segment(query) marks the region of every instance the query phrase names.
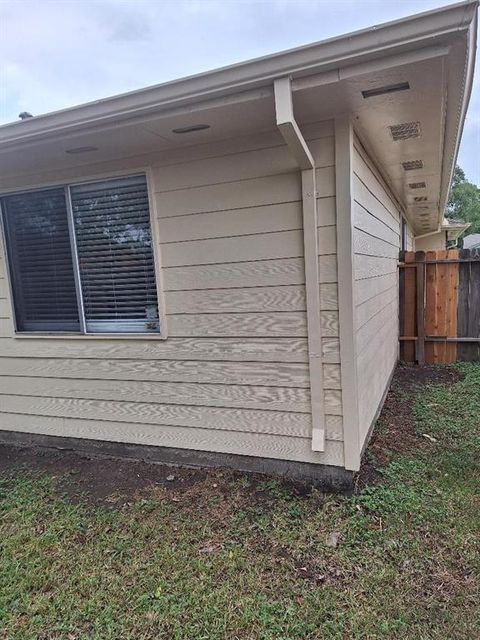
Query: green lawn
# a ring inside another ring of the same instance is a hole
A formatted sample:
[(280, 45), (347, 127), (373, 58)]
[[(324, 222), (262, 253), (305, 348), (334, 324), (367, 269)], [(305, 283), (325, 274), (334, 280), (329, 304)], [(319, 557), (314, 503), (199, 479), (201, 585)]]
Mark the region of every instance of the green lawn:
[[(316, 490), (303, 493), (285, 483), (226, 472), (210, 472), (198, 482), (177, 489), (161, 485), (118, 507), (68, 499), (60, 489), (59, 478), (17, 469), (0, 476), (0, 639), (116, 639), (254, 640), (333, 639), (478, 639), (480, 631), (480, 364), (458, 365), (465, 378), (453, 385), (406, 385), (395, 382), (388, 405), (377, 427), (378, 439), (368, 454), (370, 473), (377, 467), (376, 480), (350, 497), (324, 496)], [(395, 445), (397, 432), (402, 451)]]

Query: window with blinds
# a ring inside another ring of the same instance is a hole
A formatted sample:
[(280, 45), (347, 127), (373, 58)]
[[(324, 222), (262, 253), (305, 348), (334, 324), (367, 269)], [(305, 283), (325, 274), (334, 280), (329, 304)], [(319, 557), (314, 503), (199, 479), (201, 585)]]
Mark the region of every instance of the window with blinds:
[(18, 331), (80, 331), (80, 324), (65, 194), (64, 188), (60, 188), (9, 196), (3, 199), (2, 208), (11, 282), (13, 292), (16, 323)]
[(15, 311), (17, 331), (108, 333), (152, 333), (160, 331), (154, 259), (146, 178), (142, 175), (8, 196), (2, 198), (2, 212)]

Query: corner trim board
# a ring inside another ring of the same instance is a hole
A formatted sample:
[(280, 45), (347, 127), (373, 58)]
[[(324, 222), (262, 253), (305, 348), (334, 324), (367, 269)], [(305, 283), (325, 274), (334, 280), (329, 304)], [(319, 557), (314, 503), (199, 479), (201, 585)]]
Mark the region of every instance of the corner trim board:
[(361, 456), (359, 435), (357, 369), (355, 343), (355, 334), (354, 271), (353, 234), (353, 214), (352, 210), (353, 196), (353, 128), (348, 114), (335, 119), (335, 138), (337, 233), (338, 288), (339, 308), (340, 359), (344, 430), (344, 446), (345, 468), (355, 471), (359, 469)]

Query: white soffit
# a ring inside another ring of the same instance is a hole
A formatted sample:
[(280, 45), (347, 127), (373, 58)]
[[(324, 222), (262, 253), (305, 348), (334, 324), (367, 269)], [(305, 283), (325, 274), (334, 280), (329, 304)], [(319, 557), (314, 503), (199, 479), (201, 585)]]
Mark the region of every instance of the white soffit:
[[(442, 54), (422, 61), (364, 73), (359, 72), (343, 80), (328, 79), (328, 75), (316, 85), (313, 79), (298, 84), (294, 96), (296, 118), (300, 125), (341, 114), (349, 114), (358, 134), (386, 181), (405, 210), (417, 233), (438, 228), (445, 119), (445, 106), (447, 87), (445, 73), (445, 61), (446, 47)], [(390, 127), (407, 124), (418, 127), (419, 136), (395, 141)], [(380, 88), (408, 84), (408, 89), (365, 98), (362, 92)], [(403, 163), (413, 163), (413, 169), (405, 168)], [(423, 182), (425, 187), (417, 188)]]
[[(23, 146), (3, 151), (0, 143), (0, 189), (3, 183), (9, 185), (16, 175), (36, 174), (39, 170), (43, 173), (46, 166), (50, 173), (57, 168), (80, 167), (125, 158), (138, 158), (140, 165), (144, 160), (150, 162), (153, 156), (165, 155), (168, 162), (168, 152), (183, 148), (213, 143), (264, 131), (273, 131), (277, 133), (274, 117), (273, 88), (262, 97), (255, 95), (255, 99), (237, 103), (221, 105), (201, 111), (187, 111), (176, 114), (158, 114), (134, 123), (119, 123), (81, 133), (34, 141), (28, 144), (28, 154)], [(186, 134), (175, 134), (172, 129), (193, 125), (199, 123), (209, 124), (210, 128)], [(67, 149), (91, 146), (97, 148), (95, 152), (70, 155), (66, 153)]]

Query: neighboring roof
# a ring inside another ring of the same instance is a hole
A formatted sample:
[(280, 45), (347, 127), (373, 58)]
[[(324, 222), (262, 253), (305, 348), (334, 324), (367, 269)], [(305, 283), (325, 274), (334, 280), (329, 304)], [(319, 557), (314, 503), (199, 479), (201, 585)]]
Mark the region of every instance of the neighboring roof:
[(479, 232), (474, 234), (470, 234), (464, 237), (463, 242), (463, 247), (467, 249), (480, 247), (480, 236)]
[(455, 226), (462, 225), (470, 226), (470, 223), (465, 223), (464, 219), (454, 218), (444, 218), (443, 223), (444, 226), (450, 227)]
[[(188, 123), (208, 116), (217, 126), (188, 139), (191, 145), (238, 136), (256, 130), (264, 130), (273, 123), (273, 79), (287, 75), (292, 78), (296, 112), (300, 123), (333, 117), (343, 108), (351, 112), (363, 143), (378, 163), (380, 170), (412, 222), (417, 234), (439, 228), (455, 163), (471, 89), (475, 53), (477, 0), (460, 3), (265, 57), (47, 114), (0, 126), (0, 176), (0, 185), (9, 185), (8, 176), (16, 172), (35, 173), (35, 166), (72, 166), (90, 159), (66, 157), (64, 142), (68, 139), (89, 146), (88, 137), (101, 147), (96, 162), (124, 153), (139, 154), (141, 145), (147, 150), (168, 150), (186, 143), (171, 134), (175, 122)], [(409, 140), (397, 146), (390, 133), (391, 123), (408, 123), (410, 119), (421, 120), (422, 132), (421, 149), (426, 153), (423, 169), (405, 174), (400, 162), (417, 159), (419, 141)], [(406, 98), (399, 93), (369, 99), (368, 106), (362, 97), (361, 89), (400, 81), (407, 76), (412, 85), (412, 95)], [(410, 182), (422, 183), (426, 176), (428, 181), (427, 189), (410, 192)], [(423, 192), (426, 202), (417, 205)], [(23, 150), (29, 148), (28, 158)]]

